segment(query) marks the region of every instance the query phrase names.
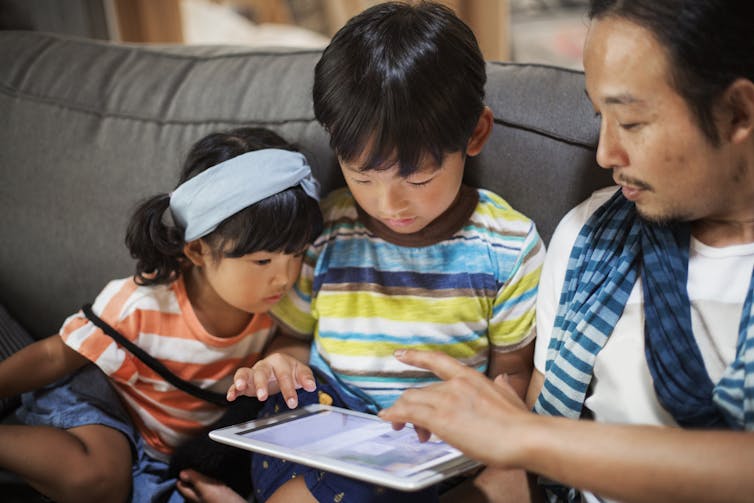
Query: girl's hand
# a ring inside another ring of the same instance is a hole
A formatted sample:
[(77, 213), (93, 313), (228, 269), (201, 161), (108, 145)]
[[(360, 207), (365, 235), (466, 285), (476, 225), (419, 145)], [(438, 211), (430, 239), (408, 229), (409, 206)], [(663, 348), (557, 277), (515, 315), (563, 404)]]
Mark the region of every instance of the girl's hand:
[(316, 388), (315, 380), (311, 369), (297, 359), (285, 353), (273, 353), (255, 364), (250, 368), (241, 368), (236, 371), (233, 383), (227, 393), (227, 398), (230, 402), (242, 395), (255, 396), (261, 401), (265, 400), (272, 394), (281, 392), (289, 408), (294, 409), (298, 404), (296, 389), (303, 389), (312, 393)]

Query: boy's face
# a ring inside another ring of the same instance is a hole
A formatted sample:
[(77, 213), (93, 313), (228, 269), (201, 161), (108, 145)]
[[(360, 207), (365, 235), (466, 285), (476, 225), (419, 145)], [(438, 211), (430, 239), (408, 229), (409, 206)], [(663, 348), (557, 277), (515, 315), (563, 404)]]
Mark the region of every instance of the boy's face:
[(433, 221), (452, 205), (458, 195), (462, 182), (465, 160), (462, 152), (446, 154), (440, 166), (432, 156), (425, 156), (420, 162), (416, 172), (405, 178), (398, 175), (398, 164), (391, 166), (387, 169), (375, 169), (363, 170), (363, 161), (367, 156), (351, 161), (339, 160), (346, 183), (360, 207), (373, 218), (378, 220), (396, 233), (409, 234), (420, 231)]

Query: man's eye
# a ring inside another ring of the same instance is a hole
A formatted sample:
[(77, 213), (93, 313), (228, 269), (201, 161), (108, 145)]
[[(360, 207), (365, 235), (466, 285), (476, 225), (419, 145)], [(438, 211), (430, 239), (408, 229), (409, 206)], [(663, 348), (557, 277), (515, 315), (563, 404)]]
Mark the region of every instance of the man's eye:
[(635, 122), (633, 123), (619, 123), (620, 127), (626, 130), (634, 130), (640, 127), (642, 123)]

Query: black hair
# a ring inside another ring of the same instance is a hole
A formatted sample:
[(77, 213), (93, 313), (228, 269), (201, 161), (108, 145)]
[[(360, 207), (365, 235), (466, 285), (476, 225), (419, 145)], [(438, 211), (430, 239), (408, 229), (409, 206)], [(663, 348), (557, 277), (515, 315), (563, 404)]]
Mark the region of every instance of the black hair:
[[(302, 251), (322, 230), (323, 222), (318, 202), (297, 186), (289, 188), (262, 200), (225, 219), (213, 232), (201, 238), (212, 248), (214, 257), (238, 257), (259, 251), (294, 253)], [(135, 282), (142, 285), (164, 284), (175, 280), (188, 262), (183, 252), (184, 243), (184, 229), (177, 224), (166, 222), (170, 199), (169, 194), (158, 194), (139, 205), (131, 218), (126, 235), (126, 244), (136, 262)], [(298, 151), (277, 134), (266, 129), (248, 127), (210, 134), (193, 145), (184, 163), (178, 185), (222, 162), (247, 152), (269, 148)]]
[(484, 108), (485, 63), (473, 31), (447, 7), (429, 2), (414, 4), (387, 2), (370, 8), (350, 20), (334, 36), (315, 68), (313, 95), (315, 116), (330, 134), (330, 144), (341, 160), (352, 161), (368, 150), (367, 162), (360, 169), (385, 169), (397, 163), (402, 177), (414, 172), (423, 155), (432, 155), (439, 165), (447, 153), (464, 151)]
[(613, 16), (626, 19), (650, 31), (664, 48), (670, 63), (670, 84), (687, 103), (706, 137), (715, 145), (719, 144), (719, 137), (714, 118), (714, 108), (720, 96), (734, 80), (742, 77), (754, 82), (754, 37), (752, 33), (754, 18), (754, 3), (750, 0), (590, 0), (589, 15), (591, 19)]

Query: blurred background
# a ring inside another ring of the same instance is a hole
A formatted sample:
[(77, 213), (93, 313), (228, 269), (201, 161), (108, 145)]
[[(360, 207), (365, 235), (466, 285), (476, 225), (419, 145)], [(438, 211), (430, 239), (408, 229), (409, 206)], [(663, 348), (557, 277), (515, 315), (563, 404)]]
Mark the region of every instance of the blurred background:
[[(55, 32), (105, 40), (140, 43), (213, 44), (236, 44), (254, 46), (324, 47), (335, 32), (351, 17), (380, 0), (0, 0), (0, 29), (16, 29)], [(440, 0), (455, 11), (475, 31), (486, 60), (551, 64), (580, 69), (582, 45), (586, 30), (586, 0)]]

